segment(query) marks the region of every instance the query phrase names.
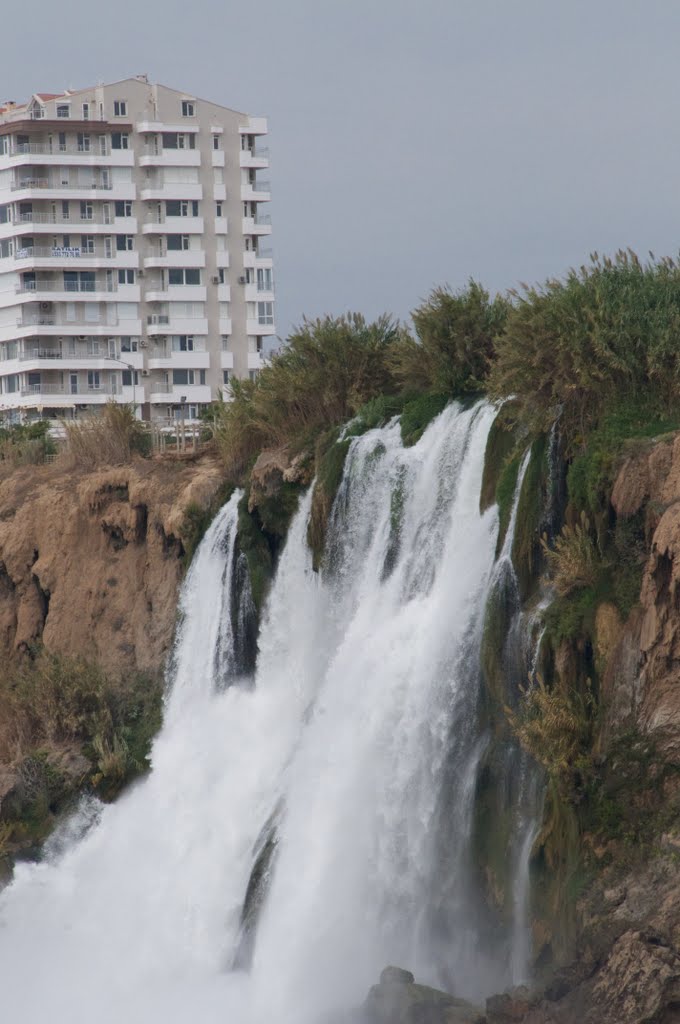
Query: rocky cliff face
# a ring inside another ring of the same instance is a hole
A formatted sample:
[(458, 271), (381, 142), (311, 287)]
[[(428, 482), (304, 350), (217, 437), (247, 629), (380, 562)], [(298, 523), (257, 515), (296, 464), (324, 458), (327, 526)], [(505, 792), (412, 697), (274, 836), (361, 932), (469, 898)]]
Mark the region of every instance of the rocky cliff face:
[(139, 460), (131, 465), (92, 472), (62, 469), (58, 465), (21, 468), (0, 483), (0, 659), (41, 641), (52, 652), (84, 656), (115, 672), (128, 669), (156, 672), (161, 668), (172, 639), (183, 556), (191, 528), (186, 509), (207, 509), (221, 484), (220, 466), (209, 458), (190, 464)]
[(616, 642), (611, 644), (605, 675), (611, 726), (619, 727), (631, 722), (653, 739), (664, 759), (680, 765), (680, 436), (651, 446), (628, 458), (621, 468), (612, 493), (612, 506), (620, 519), (643, 514), (649, 543), (649, 558), (644, 569), (639, 608), (634, 609), (627, 623), (616, 630)]

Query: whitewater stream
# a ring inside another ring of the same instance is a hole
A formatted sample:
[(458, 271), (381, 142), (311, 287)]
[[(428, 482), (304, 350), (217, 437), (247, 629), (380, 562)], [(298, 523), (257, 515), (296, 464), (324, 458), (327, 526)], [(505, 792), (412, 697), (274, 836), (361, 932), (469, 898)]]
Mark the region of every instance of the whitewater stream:
[[(403, 964), (425, 982), (451, 985), (459, 995), (477, 998), (498, 990), (524, 969), (525, 920), (511, 922), (508, 933), (518, 937), (504, 959), (487, 955), (477, 925), (470, 840), (477, 770), (487, 742), (479, 726), (480, 679), (479, 654), (485, 604), (493, 576), (498, 523), (495, 507), (480, 516), (479, 499), (487, 435), (496, 412), (482, 403), (471, 409), (449, 406), (412, 448), (403, 449), (397, 422), (353, 440), (329, 527), (326, 568), (315, 574), (306, 536), (312, 494), (303, 498), (292, 523), (263, 615), (255, 673), (238, 668), (233, 610), (238, 492), (220, 511), (197, 552), (182, 589), (179, 632), (170, 666), (164, 726), (153, 746), (151, 773), (111, 807), (88, 798), (48, 843), (41, 863), (17, 865), (13, 882), (0, 895), (0, 987), (3, 1012), (24, 1024), (138, 1024), (318, 1024), (330, 1011), (360, 1004), (386, 963)], [(523, 819), (519, 847), (530, 846), (532, 824)], [(521, 890), (516, 902), (525, 912), (526, 894)]]

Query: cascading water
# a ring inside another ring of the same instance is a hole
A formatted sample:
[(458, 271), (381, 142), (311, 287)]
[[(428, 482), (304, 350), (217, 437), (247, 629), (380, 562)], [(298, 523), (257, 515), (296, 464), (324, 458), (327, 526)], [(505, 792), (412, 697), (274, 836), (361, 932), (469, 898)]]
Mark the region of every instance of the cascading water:
[(205, 536), (185, 582), (164, 726), (153, 748), (153, 771), (117, 804), (103, 808), (90, 802), (39, 864), (17, 866), (14, 882), (0, 896), (0, 972), (3, 1004), (29, 1024), (45, 1021), (163, 1022), (315, 1024), (326, 1011), (358, 1004), (386, 962), (403, 963), (425, 980), (453, 983), (458, 994), (479, 997), (509, 981), (508, 967), (484, 956), (470, 847), (477, 773), (486, 743), (480, 724), (480, 642), (496, 547), (497, 513), (478, 511), (486, 438), (495, 412), (484, 404), (465, 410), (454, 404), (436, 419), (415, 447), (403, 449), (396, 423), (353, 440), (329, 527), (326, 568), (316, 575), (305, 539), (312, 495), (305, 496), (293, 521), (264, 613), (254, 680), (234, 652), (250, 612), (235, 547), (238, 493), (224, 507)]

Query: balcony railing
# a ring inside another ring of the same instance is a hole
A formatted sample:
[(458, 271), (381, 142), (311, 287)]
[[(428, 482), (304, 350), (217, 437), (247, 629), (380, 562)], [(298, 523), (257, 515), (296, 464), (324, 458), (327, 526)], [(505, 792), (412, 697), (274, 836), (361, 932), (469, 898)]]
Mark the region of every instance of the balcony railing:
[(169, 325), (169, 316), (164, 314), (152, 314), (147, 316), (147, 325)]
[(76, 145), (60, 144), (56, 146), (43, 143), (21, 143), (16, 145), (9, 154), (10, 156), (21, 155), (78, 155), (105, 156), (110, 154), (111, 150), (110, 145), (106, 139), (103, 143), (99, 142), (95, 145), (80, 144)]
[(58, 319), (55, 314), (47, 313), (17, 318), (16, 323), (18, 327), (49, 326), (58, 326), (78, 330), (83, 334), (87, 333), (87, 328), (95, 326), (118, 326), (118, 316), (106, 317), (88, 318), (88, 320), (70, 320)]
[(164, 394), (171, 394), (173, 390), (173, 385), (167, 382), (157, 382), (152, 384), (151, 389), (151, 393)]
[(256, 226), (271, 225), (271, 215), (261, 215), (254, 218), (254, 223)]
[(106, 292), (113, 292), (117, 290), (115, 282), (87, 281), (67, 281), (61, 282), (50, 280), (35, 280), (21, 283), (15, 286), (15, 292), (19, 294), (31, 292), (47, 292), (51, 291), (58, 292), (83, 293)]
[(83, 183), (67, 183), (50, 181), (48, 178), (37, 177), (21, 179), (12, 182), (10, 186), (12, 191), (31, 189), (42, 189), (54, 191), (87, 191), (91, 190), (108, 191), (113, 187), (111, 182)]
[(20, 353), (18, 357), (19, 361), (28, 361), (38, 359), (62, 359), (62, 352), (56, 349), (52, 350), (45, 349), (41, 350), (27, 350)]
[(53, 213), (33, 212), (27, 212), (13, 215), (12, 221), (13, 225), (26, 224), (78, 224), (82, 226), (90, 224), (97, 224), (112, 225), (114, 219), (110, 214), (108, 220), (104, 215), (102, 220), (98, 220), (94, 215), (91, 217), (79, 215), (63, 215), (59, 210)]
[(28, 246), (16, 250), (15, 259), (40, 258), (62, 258), (66, 259), (91, 258), (113, 258), (115, 254), (113, 250), (107, 250), (101, 247), (89, 248), (78, 247), (38, 246)]
[(21, 390), (21, 396), (30, 396), (43, 394), (52, 395), (66, 395), (70, 394), (77, 395), (93, 394), (114, 395), (120, 393), (120, 389), (114, 381), (109, 384), (93, 385), (84, 385), (79, 382), (77, 386), (71, 385), (67, 386), (42, 382), (38, 384), (22, 385)]
[(266, 248), (262, 249), (258, 249), (255, 254), (257, 259), (271, 259), (273, 256), (273, 250), (270, 248)]

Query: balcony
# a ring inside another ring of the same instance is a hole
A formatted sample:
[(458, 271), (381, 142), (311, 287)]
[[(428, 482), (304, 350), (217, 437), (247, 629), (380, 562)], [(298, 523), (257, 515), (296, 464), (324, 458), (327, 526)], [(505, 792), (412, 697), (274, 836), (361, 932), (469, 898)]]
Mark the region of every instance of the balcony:
[(248, 335), (258, 336), (275, 335), (275, 325), (273, 321), (268, 318), (263, 318), (263, 322), (256, 318), (248, 318), (246, 321), (246, 331)]
[(248, 352), (247, 357), (248, 370), (260, 370), (265, 365), (260, 352)]
[(255, 283), (245, 284), (244, 293), (244, 297), (247, 302), (266, 301), (274, 301), (274, 291), (273, 287), (269, 289), (261, 288)]
[(65, 192), (80, 191), (89, 193), (93, 191), (112, 191), (112, 182), (82, 183), (72, 183), (56, 182), (45, 177), (32, 177), (13, 181), (10, 185), (10, 191), (37, 190), (47, 190), (60, 193)]
[(16, 250), (13, 258), (18, 261), (30, 259), (53, 259), (61, 261), (65, 260), (98, 259), (113, 259), (118, 253), (114, 251), (97, 246), (92, 249), (77, 247), (47, 246), (27, 246)]
[(201, 157), (200, 151), (188, 149), (154, 149), (148, 146), (138, 160), (141, 167), (162, 165), (166, 166), (189, 167), (200, 167)]
[(11, 222), (12, 226), (22, 228), (32, 233), (36, 231), (52, 232), (61, 227), (71, 230), (76, 229), (85, 233), (116, 233), (137, 234), (137, 219), (133, 217), (114, 217), (109, 209), (105, 214), (103, 210), (94, 209), (92, 217), (84, 217), (77, 211), (72, 215), (64, 216), (60, 210), (46, 212), (42, 211), (37, 211), (15, 214)]
[(152, 347), (149, 357), (148, 366), (150, 370), (160, 370), (177, 368), (188, 369), (208, 369), (210, 365), (210, 354), (206, 351), (172, 351), (168, 345)]
[(202, 285), (169, 285), (163, 288), (156, 285), (152, 284), (146, 293), (145, 297), (147, 302), (166, 302), (171, 301), (194, 302), (205, 302), (207, 297), (207, 288)]
[(151, 314), (147, 319), (147, 332), (150, 337), (166, 336), (171, 333), (204, 336), (208, 334), (208, 322), (206, 317), (199, 318), (179, 317), (174, 315), (158, 314)]
[(239, 125), (239, 133), (241, 134), (262, 135), (267, 134), (268, 129), (267, 124), (267, 119), (263, 117), (248, 117), (248, 119), (243, 123)]
[(158, 180), (145, 182), (140, 191), (140, 198), (144, 201), (153, 201), (169, 199), (192, 201), (199, 201), (203, 199), (203, 189), (200, 183), (177, 182)]
[(151, 404), (168, 404), (177, 405), (197, 403), (209, 403), (211, 399), (211, 388), (207, 385), (179, 385), (166, 382), (155, 382), (151, 384), (150, 399)]
[(269, 182), (256, 182), (254, 183), (242, 184), (241, 189), (241, 199), (244, 201), (261, 202), (266, 202), (271, 200), (271, 187)]
[(263, 215), (256, 218), (248, 217), (243, 218), (242, 225), (243, 235), (266, 235), (271, 234), (272, 229), (271, 224), (271, 217), (268, 215)]
[(204, 268), (206, 261), (205, 253), (202, 249), (190, 250), (166, 250), (150, 249), (144, 257), (144, 268), (148, 269), (159, 268)]
[(175, 217), (153, 218), (142, 224), (142, 232), (145, 234), (198, 234), (202, 235), (204, 232), (204, 221), (202, 217)]
[(117, 291), (117, 286), (115, 282), (95, 281), (69, 281), (39, 280), (25, 282), (15, 285), (15, 292), (22, 295), (27, 294), (31, 295), (45, 293), (61, 293), (66, 297), (84, 294), (111, 293)]
[(226, 351), (222, 350), (220, 354), (220, 366), (222, 369), (233, 370), (234, 366), (234, 353), (230, 351)]
[(266, 169), (269, 165), (269, 151), (266, 147), (255, 151), (247, 150), (240, 150), (239, 164), (241, 168)]

